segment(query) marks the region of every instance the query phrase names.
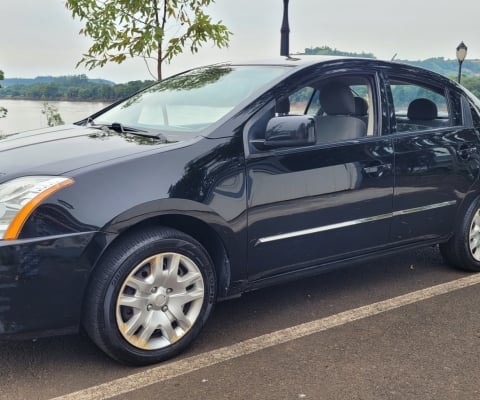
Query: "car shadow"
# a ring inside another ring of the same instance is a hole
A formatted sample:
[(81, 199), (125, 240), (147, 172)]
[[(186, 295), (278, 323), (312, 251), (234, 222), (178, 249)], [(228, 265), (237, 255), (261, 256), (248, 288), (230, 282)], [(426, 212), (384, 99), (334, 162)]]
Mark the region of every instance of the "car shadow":
[(315, 276), (246, 293), (240, 298), (219, 303), (196, 344), (188, 351), (195, 353), (206, 351), (231, 344), (267, 333), (286, 328), (401, 295), (463, 277), (469, 273), (453, 269), (445, 263), (436, 247), (430, 247), (356, 264), (326, 272)]

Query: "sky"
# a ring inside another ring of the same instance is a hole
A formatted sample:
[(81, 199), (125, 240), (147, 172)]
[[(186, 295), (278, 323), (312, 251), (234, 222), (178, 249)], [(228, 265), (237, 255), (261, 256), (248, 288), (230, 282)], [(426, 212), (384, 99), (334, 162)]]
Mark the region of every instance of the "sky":
[[(391, 59), (395, 53), (398, 59), (418, 60), (433, 57), (455, 58), (455, 48), (463, 40), (468, 47), (468, 59), (480, 59), (480, 0), (337, 0), (333, 1), (311, 0), (290, 0), (290, 49), (292, 53), (301, 52), (306, 48), (326, 45), (344, 51), (371, 52), (381, 59)], [(120, 65), (110, 64), (90, 71), (76, 65), (81, 56), (91, 45), (90, 39), (78, 33), (83, 23), (74, 19), (64, 5), (64, 0), (0, 0), (0, 69), (5, 72), (5, 78), (86, 74), (91, 78), (101, 78), (120, 83), (132, 80), (151, 79), (143, 60), (129, 60)], [(200, 65), (243, 59), (270, 58), (279, 55), (280, 39), (280, 29), (283, 11), (283, 0), (217, 0), (208, 10), (214, 21), (222, 20), (233, 33), (229, 49), (217, 49), (207, 44), (195, 55), (185, 53), (164, 67), (166, 76)]]

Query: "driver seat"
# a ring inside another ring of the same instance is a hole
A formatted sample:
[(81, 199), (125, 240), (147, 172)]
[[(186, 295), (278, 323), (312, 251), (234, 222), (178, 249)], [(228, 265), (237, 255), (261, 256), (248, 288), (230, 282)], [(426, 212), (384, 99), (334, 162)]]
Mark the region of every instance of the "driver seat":
[(320, 106), (327, 115), (317, 118), (317, 135), (319, 143), (334, 142), (361, 138), (367, 135), (367, 128), (366, 123), (356, 116), (355, 100), (353, 94), (347, 85), (339, 81), (332, 81), (323, 86), (320, 91)]

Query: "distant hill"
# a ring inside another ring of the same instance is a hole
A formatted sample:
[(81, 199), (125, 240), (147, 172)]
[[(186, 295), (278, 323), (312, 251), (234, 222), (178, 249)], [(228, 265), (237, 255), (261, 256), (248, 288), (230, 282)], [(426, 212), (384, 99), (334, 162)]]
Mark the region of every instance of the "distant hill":
[(35, 78), (7, 78), (2, 81), (2, 86), (6, 87), (10, 86), (21, 85), (25, 86), (44, 83), (57, 83), (61, 84), (68, 83), (75, 83), (79, 84), (83, 83), (85, 84), (90, 83), (99, 84), (103, 84), (111, 86), (115, 85), (115, 82), (103, 79), (91, 79), (84, 75), (76, 75), (72, 76), (62, 76), (58, 77), (48, 76), (39, 76)]
[(110, 81), (102, 79), (90, 79), (85, 75), (67, 76), (55, 77), (47, 76), (30, 79), (20, 78), (10, 78), (2, 81), (2, 87), (0, 90), (0, 98), (15, 99), (42, 100), (61, 100), (78, 101), (85, 100), (110, 102), (124, 98), (132, 94), (153, 83), (152, 81), (132, 81), (125, 84), (116, 84)]
[[(424, 68), (441, 74), (448, 77), (457, 77), (459, 65), (457, 60), (447, 59), (440, 57), (436, 58), (431, 58), (423, 60), (414, 61), (410, 60), (395, 60), (395, 61), (407, 64)], [(466, 59), (462, 66), (462, 74), (467, 75), (480, 76), (480, 60), (470, 60)]]
[[(407, 60), (395, 59), (396, 62), (407, 64), (424, 68), (441, 74), (448, 77), (456, 77), (458, 70), (458, 61), (455, 59), (446, 59), (443, 57), (436, 57), (423, 60)], [(304, 53), (300, 54), (311, 55), (329, 55), (346, 56), (370, 58), (376, 58), (373, 53), (361, 52), (349, 52), (343, 51), (327, 46), (322, 46), (320, 47), (315, 47), (305, 48)], [(467, 75), (480, 76), (480, 60), (470, 60), (467, 58), (462, 67), (462, 74)]]
[(315, 47), (305, 48), (304, 53), (299, 54), (312, 55), (323, 55), (342, 56), (355, 57), (372, 58), (376, 58), (373, 53), (361, 52), (348, 52), (327, 46)]

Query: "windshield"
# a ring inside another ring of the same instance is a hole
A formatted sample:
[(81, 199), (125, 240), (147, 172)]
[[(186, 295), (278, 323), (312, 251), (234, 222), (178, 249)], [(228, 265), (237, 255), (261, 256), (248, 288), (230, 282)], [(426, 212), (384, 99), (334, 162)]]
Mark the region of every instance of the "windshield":
[(287, 67), (275, 66), (212, 66), (191, 71), (165, 80), (137, 94), (95, 118), (93, 124), (111, 124), (116, 123), (135, 128), (161, 132), (165, 135), (171, 134), (176, 135), (189, 132), (196, 133), (206, 128), (220, 119), (240, 103), (257, 90), (285, 72)]

